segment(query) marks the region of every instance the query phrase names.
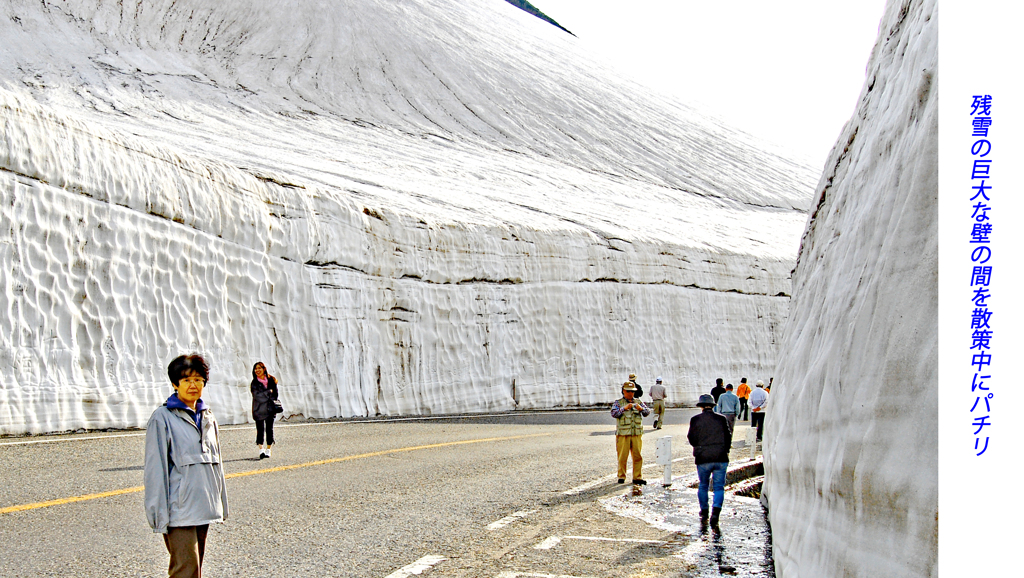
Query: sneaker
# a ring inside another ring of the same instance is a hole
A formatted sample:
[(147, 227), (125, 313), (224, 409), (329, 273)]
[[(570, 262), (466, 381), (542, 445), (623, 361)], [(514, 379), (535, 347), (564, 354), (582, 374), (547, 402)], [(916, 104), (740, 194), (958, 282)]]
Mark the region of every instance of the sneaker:
[(266, 458), (271, 458), (271, 453), (272, 447), (268, 447), (266, 450)]
[(645, 485), (647, 484), (646, 480), (642, 479), (634, 479), (632, 483), (635, 485)]
[(618, 478), (617, 483), (619, 484), (623, 484), (625, 481), (625, 479), (623, 478)]
[(261, 450), (259, 457), (260, 460), (264, 459), (268, 457), (265, 450)]

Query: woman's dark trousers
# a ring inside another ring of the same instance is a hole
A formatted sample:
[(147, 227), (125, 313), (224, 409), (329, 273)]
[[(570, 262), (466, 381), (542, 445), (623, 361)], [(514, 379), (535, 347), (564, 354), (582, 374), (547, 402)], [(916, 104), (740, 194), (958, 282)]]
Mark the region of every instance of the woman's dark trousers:
[(274, 434), (273, 430), (274, 416), (268, 418), (263, 420), (256, 420), (256, 445), (264, 445), (264, 432), (266, 432), (266, 445), (274, 445)]

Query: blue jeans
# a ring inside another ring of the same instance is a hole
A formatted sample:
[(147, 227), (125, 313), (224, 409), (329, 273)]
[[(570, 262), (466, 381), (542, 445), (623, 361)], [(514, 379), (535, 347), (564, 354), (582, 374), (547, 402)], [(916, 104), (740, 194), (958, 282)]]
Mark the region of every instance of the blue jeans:
[(698, 491), (698, 499), (701, 511), (708, 512), (708, 496), (709, 482), (713, 481), (713, 507), (721, 508), (724, 502), (724, 491), (728, 462), (715, 462), (711, 463), (698, 464), (697, 469), (699, 482)]

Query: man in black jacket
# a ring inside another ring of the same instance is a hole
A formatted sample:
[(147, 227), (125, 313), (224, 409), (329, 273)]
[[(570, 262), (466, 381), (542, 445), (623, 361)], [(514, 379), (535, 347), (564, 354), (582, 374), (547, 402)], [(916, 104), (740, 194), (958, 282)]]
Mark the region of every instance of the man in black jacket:
[(723, 378), (717, 378), (715, 387), (710, 392), (716, 404), (721, 396), (726, 390), (723, 386)]
[(714, 492), (710, 522), (713, 527), (717, 527), (724, 500), (724, 491), (728, 462), (728, 455), (731, 443), (728, 422), (725, 416), (714, 412), (715, 400), (711, 395), (705, 394), (700, 396), (696, 406), (703, 408), (703, 412), (691, 418), (687, 439), (692, 446), (698, 473), (699, 484), (698, 489), (698, 499), (700, 506), (700, 517), (702, 523), (708, 520), (708, 497), (709, 481), (713, 483)]

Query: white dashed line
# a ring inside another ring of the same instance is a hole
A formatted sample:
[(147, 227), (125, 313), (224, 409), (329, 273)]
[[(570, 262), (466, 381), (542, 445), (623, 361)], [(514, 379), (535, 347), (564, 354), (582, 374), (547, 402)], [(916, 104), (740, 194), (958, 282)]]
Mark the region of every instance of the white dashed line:
[(75, 438), (68, 438), (48, 439), (12, 442), (0, 442), (0, 446), (26, 445), (43, 444), (66, 442), (72, 441), (89, 440), (112, 438), (135, 437), (141, 437), (145, 435), (145, 431), (140, 433), (135, 433), (111, 435), (81, 437)]
[(540, 543), (534, 546), (534, 549), (550, 549), (557, 545), (561, 542), (561, 538), (555, 536), (551, 536)]
[[(591, 481), (570, 489), (563, 492), (563, 495), (576, 495), (603, 484), (616, 479), (616, 475), (612, 474)], [(654, 469), (664, 470), (664, 466), (656, 464), (645, 464), (643, 469), (645, 470)], [(674, 463), (690, 459), (691, 458), (682, 457), (671, 460)]]
[(412, 575), (419, 575), (424, 571), (429, 569), (442, 561), (446, 560), (444, 556), (428, 555), (388, 575), (386, 578), (407, 578)]
[(535, 573), (521, 573), (519, 572), (503, 571), (494, 578), (589, 578), (587, 577), (580, 577), (568, 575), (541, 574)]
[(534, 549), (550, 549), (558, 545), (564, 540), (577, 540), (594, 541), (617, 542), (639, 543), (650, 544), (665, 544), (665, 541), (624, 538), (591, 537), (587, 536), (551, 536), (540, 543), (534, 546)]
[(615, 479), (615, 475), (609, 475), (591, 481), (563, 492), (564, 495), (576, 495), (602, 484)]
[(490, 524), (487, 527), (488, 530), (496, 530), (506, 526), (537, 511), (538, 510), (531, 510), (527, 511), (518, 511), (508, 516)]
[(563, 536), (562, 539), (586, 540), (591, 541), (627, 542), (634, 543), (664, 544), (666, 542), (658, 540), (647, 540), (641, 539), (619, 538), (594, 537), (580, 536)]
[[(509, 417), (510, 413), (494, 413), (492, 414), (472, 414), (441, 416), (421, 416), (365, 419), (338, 421), (330, 421), (306, 423), (290, 423), (279, 421), (275, 422), (275, 428), (312, 427), (338, 425), (350, 425), (391, 423), (413, 421), (437, 421), (499, 417)], [(145, 430), (137, 433), (130, 433), (114, 435), (102, 435), (48, 439), (35, 439), (27, 441), (0, 442), (0, 446), (46, 444), (124, 437), (145, 437)], [(236, 424), (220, 427), (221, 431), (247, 430), (254, 431), (255, 425)], [(550, 411), (538, 412), (538, 415), (557, 415), (583, 413), (590, 413), (586, 410), (575, 411), (567, 410), (565, 411)], [(62, 435), (77, 435), (71, 433), (61, 434)]]

